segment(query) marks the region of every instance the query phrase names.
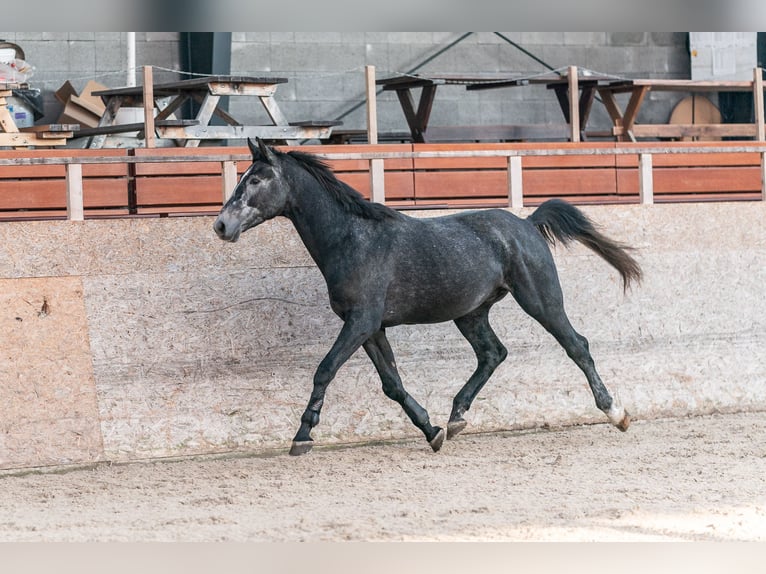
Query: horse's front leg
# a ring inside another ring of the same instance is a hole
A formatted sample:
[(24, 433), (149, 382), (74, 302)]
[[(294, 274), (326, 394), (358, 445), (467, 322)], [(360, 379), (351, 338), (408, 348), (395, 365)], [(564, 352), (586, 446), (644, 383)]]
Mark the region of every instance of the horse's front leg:
[(308, 453), (313, 448), (313, 440), (310, 435), (312, 429), (319, 423), (321, 410), (327, 388), (339, 369), (370, 336), (379, 329), (380, 321), (367, 315), (352, 315), (346, 321), (331, 349), (320, 363), (314, 375), (313, 388), (308, 404), (301, 418), (301, 424), (297, 433), (294, 438), (290, 452), (291, 455), (300, 455)]

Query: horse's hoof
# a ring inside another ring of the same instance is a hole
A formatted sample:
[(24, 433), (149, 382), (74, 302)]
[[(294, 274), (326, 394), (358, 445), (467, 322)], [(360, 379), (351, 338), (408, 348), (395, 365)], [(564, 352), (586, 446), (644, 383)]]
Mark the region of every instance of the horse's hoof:
[(453, 439), (454, 437), (465, 429), (468, 423), (464, 420), (459, 420), (457, 421), (448, 423), (447, 434), (447, 440)]
[(621, 431), (625, 432), (629, 428), (631, 420), (630, 416), (624, 408), (613, 403), (613, 404), (606, 413), (610, 422)]
[(631, 422), (631, 418), (629, 414), (625, 412), (623, 419), (618, 423), (615, 425), (619, 430), (623, 432), (627, 431), (629, 427)]
[(293, 441), (289, 454), (292, 456), (298, 456), (303, 455), (309, 453), (313, 447), (313, 443), (312, 439), (307, 441)]
[(436, 435), (429, 443), (434, 452), (438, 452), (441, 448), (444, 442), (445, 438), (445, 433), (443, 429), (439, 427), (435, 427), (438, 429), (438, 433)]

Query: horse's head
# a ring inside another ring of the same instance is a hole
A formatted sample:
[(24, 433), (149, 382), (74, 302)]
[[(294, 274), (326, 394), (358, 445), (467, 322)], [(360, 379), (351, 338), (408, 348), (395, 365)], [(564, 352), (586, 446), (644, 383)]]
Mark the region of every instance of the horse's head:
[(254, 161), (239, 180), (230, 198), (222, 208), (213, 226), (216, 233), (222, 240), (237, 242), (241, 233), (257, 225), (282, 213), (287, 200), (287, 190), (282, 177), (280, 157), (258, 137), (257, 144), (248, 139), (248, 144)]

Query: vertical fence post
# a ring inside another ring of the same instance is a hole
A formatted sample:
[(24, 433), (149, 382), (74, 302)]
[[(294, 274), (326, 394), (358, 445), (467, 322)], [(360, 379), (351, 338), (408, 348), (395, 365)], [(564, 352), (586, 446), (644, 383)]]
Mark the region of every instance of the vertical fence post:
[(515, 209), (523, 207), (523, 193), (522, 170), (522, 156), (508, 156), (508, 184), (509, 206)]
[(646, 205), (650, 205), (654, 203), (653, 174), (653, 161), (652, 154), (646, 153), (639, 154), (639, 185), (640, 203)]
[(68, 163), (66, 166), (66, 197), (67, 219), (71, 221), (84, 221), (83, 191), (82, 170), (82, 164)]
[(221, 161), (222, 169), (222, 198), (224, 205), (230, 197), (237, 183), (237, 162), (233, 161)]
[(766, 202), (766, 152), (761, 152), (760, 157), (761, 180), (762, 192), (762, 200)]
[(754, 70), (753, 92), (754, 98), (754, 113), (756, 125), (756, 141), (766, 141), (766, 127), (764, 123), (764, 94), (763, 73), (762, 68), (756, 67)]
[[(378, 144), (377, 115), (375, 81), (375, 67), (371, 65), (366, 65), (365, 69), (366, 91), (368, 144)], [(371, 159), (369, 163), (370, 167), (371, 201), (379, 203), (385, 203), (385, 186), (384, 163), (382, 159)]]
[(576, 66), (569, 66), (568, 71), (569, 101), (570, 131), (570, 140), (573, 142), (580, 142), (580, 132), (581, 128), (580, 124), (579, 107), (579, 84), (578, 71)]
[(151, 66), (144, 66), (143, 71), (143, 77), (144, 123), (144, 135), (147, 148), (155, 148), (154, 100), (153, 87), (153, 71)]

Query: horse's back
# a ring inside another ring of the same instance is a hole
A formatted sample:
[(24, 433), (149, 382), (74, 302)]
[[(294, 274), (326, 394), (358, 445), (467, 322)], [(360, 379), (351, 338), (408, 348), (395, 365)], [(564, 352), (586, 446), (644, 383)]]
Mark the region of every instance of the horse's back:
[(510, 267), (518, 264), (520, 253), (526, 243), (545, 243), (529, 222), (503, 210), (480, 210), (430, 218), (407, 218), (396, 223), (397, 228), (386, 265), (391, 270), (387, 306), (390, 324), (398, 322), (427, 322), (449, 320), (470, 312), (487, 302), (502, 298), (509, 290)]

